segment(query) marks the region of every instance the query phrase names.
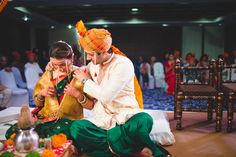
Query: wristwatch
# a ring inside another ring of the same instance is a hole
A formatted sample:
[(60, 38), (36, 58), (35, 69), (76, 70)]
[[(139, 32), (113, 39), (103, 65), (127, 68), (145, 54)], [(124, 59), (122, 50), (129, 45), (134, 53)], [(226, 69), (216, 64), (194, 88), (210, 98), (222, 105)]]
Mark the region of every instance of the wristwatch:
[(82, 79), (81, 83), (82, 82), (84, 85), (85, 83), (85, 82), (89, 79)]

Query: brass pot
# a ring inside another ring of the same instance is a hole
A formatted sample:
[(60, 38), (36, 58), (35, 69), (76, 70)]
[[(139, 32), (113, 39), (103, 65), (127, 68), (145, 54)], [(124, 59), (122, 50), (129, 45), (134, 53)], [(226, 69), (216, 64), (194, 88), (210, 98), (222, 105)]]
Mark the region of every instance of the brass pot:
[(34, 131), (34, 128), (29, 128), (31, 129), (23, 130), (19, 130), (17, 134), (16, 135), (14, 144), (15, 148), (18, 152), (29, 152), (34, 150), (38, 148), (39, 146), (39, 138), (38, 134)]

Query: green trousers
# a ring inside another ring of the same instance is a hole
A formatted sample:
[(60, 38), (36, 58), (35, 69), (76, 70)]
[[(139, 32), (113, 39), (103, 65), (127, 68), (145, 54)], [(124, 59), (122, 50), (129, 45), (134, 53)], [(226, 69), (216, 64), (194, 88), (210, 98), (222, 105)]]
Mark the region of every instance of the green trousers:
[(70, 131), (74, 144), (78, 149), (79, 147), (81, 151), (91, 156), (96, 157), (111, 157), (117, 154), (120, 156), (129, 156), (140, 151), (145, 147), (150, 148), (153, 152), (154, 157), (165, 157), (169, 153), (159, 146), (155, 144), (150, 138), (149, 134), (152, 128), (153, 121), (151, 116), (148, 114), (143, 112), (135, 115), (128, 120), (125, 124), (119, 125), (109, 130), (105, 130), (96, 126), (87, 120), (78, 120), (73, 122), (71, 126)]

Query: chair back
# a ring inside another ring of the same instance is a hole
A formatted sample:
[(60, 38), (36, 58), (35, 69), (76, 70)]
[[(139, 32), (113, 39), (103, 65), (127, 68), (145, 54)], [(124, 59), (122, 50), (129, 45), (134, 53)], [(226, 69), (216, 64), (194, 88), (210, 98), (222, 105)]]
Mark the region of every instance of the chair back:
[(17, 85), (21, 88), (26, 88), (26, 83), (23, 81), (22, 76), (18, 68), (16, 67), (12, 67), (12, 71), (14, 75), (16, 82)]
[(153, 66), (154, 74), (155, 78), (164, 78), (165, 77), (163, 64), (160, 62), (156, 62), (156, 64), (155, 62)]
[(218, 78), (219, 78), (217, 82), (218, 89), (221, 90), (222, 90), (222, 85), (225, 84), (235, 84), (236, 86), (236, 64), (227, 65), (222, 59), (219, 59), (217, 62), (217, 68)]
[(35, 84), (36, 84), (39, 79), (39, 74), (32, 68), (26, 68), (25, 71), (25, 75), (27, 87), (29, 89), (34, 89)]
[(13, 72), (6, 72), (4, 69), (0, 71), (0, 80), (2, 84), (8, 88), (13, 89), (13, 90), (18, 88), (16, 84), (15, 78)]
[[(181, 66), (180, 61), (179, 59), (176, 60), (175, 71), (175, 91), (178, 91), (179, 87), (179, 85), (189, 85), (187, 84), (196, 85), (200, 85), (198, 84), (206, 85), (210, 85), (214, 87), (216, 84), (215, 85), (216, 79), (216, 71), (217, 73), (216, 66), (216, 62), (215, 60), (211, 60), (209, 63), (209, 65), (205, 67), (193, 66)], [(209, 78), (206, 80), (202, 80), (200, 79), (202, 74), (203, 74), (202, 72), (206, 73), (204, 74), (208, 73)], [(184, 74), (186, 78), (185, 80), (184, 78)], [(192, 79), (187, 79), (190, 78)]]
[(165, 81), (165, 76), (163, 64), (160, 62), (156, 62), (155, 64), (154, 62), (153, 69), (154, 71), (155, 85), (157, 88), (166, 88), (168, 86), (166, 82)]

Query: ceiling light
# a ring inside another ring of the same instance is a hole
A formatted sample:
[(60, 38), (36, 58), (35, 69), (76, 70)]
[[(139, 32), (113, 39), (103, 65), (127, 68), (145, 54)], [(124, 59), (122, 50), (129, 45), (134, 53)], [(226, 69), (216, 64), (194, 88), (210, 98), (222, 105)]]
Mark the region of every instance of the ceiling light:
[(93, 5), (89, 4), (84, 4), (81, 6), (86, 7), (91, 7)]
[(15, 7), (13, 8), (21, 12), (28, 14), (30, 14), (30, 12), (24, 7)]
[(104, 28), (108, 28), (108, 25), (103, 25)]
[(72, 25), (69, 24), (68, 27), (70, 30), (72, 27)]
[(170, 26), (167, 24), (162, 24), (163, 28), (164, 27)]
[(223, 20), (225, 18), (221, 16), (214, 19), (215, 22), (219, 22)]
[(49, 27), (52, 29), (53, 29), (56, 27), (54, 26)]
[(103, 19), (97, 19), (99, 20), (92, 21), (87, 23), (87, 24), (96, 25), (103, 25), (112, 24), (112, 23)]
[(132, 12), (136, 12), (140, 10), (137, 8), (132, 8), (131, 10)]
[(23, 19), (24, 21), (28, 21), (30, 19), (26, 16), (24, 16)]

